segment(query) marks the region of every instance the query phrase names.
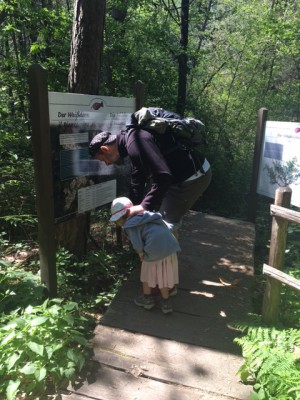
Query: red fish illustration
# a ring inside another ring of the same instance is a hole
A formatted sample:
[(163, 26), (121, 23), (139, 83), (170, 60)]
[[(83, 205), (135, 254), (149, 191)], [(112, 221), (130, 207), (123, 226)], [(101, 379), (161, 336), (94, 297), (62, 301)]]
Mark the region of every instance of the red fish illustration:
[(93, 103), (91, 107), (92, 109), (97, 110), (103, 107), (104, 107), (104, 106), (103, 102), (95, 102), (97, 103)]

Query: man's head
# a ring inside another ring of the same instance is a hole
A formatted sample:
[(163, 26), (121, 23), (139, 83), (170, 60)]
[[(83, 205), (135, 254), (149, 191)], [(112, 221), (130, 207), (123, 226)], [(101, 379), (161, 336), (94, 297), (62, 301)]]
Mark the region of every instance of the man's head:
[(115, 164), (123, 164), (119, 154), (117, 145), (116, 140), (117, 137), (109, 132), (104, 131), (99, 133), (94, 137), (90, 143), (89, 147), (89, 151), (90, 155), (98, 160), (105, 162), (106, 165)]

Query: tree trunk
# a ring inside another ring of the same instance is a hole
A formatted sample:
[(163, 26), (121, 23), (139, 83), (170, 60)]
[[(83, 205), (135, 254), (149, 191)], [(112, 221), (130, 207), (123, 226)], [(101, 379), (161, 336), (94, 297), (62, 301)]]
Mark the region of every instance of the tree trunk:
[(180, 39), (181, 53), (178, 57), (178, 92), (177, 101), (176, 112), (183, 116), (185, 111), (186, 101), (186, 89), (187, 83), (188, 63), (187, 48), (188, 44), (188, 40), (189, 16), (189, 0), (181, 0), (181, 18), (180, 25), (181, 35)]
[(75, 0), (74, 7), (74, 14), (72, 39), (70, 61), (70, 66), (68, 82), (68, 88), (69, 92), (87, 94), (98, 94), (99, 87), (100, 73), (101, 57), (103, 45), (103, 36), (106, 0)]
[[(74, 13), (73, 26), (68, 83), (68, 91), (72, 93), (91, 94), (98, 94), (100, 79), (101, 56), (103, 45), (103, 35), (105, 15), (106, 0), (75, 0), (74, 5)], [(86, 213), (72, 218), (58, 225), (56, 235), (58, 244), (68, 250), (79, 258), (86, 253), (90, 214)]]

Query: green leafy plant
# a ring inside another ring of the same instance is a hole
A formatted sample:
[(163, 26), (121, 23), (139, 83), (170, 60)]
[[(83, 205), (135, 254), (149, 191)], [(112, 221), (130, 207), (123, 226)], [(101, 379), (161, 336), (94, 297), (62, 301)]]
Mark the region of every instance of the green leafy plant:
[(243, 355), (245, 361), (238, 372), (241, 378), (244, 383), (254, 383), (254, 391), (251, 395), (250, 400), (298, 400), (300, 396), (300, 331), (292, 328), (288, 329), (265, 326), (260, 320), (258, 316), (252, 315), (253, 325), (242, 324), (237, 327), (245, 334), (235, 339), (235, 343), (241, 346)]
[(34, 274), (30, 271), (23, 270), (9, 262), (5, 261), (0, 261), (0, 284), (1, 288), (0, 293), (0, 314), (3, 313), (8, 314), (18, 308), (26, 308), (29, 304), (36, 305), (41, 304), (45, 295), (45, 288), (41, 284), (39, 275)]
[(122, 249), (107, 245), (105, 249), (89, 252), (86, 258), (79, 262), (74, 255), (64, 249), (60, 249), (57, 253), (56, 265), (57, 265), (58, 288), (60, 296), (70, 300), (74, 299), (87, 309), (93, 312), (97, 311), (104, 312), (112, 300), (120, 286), (129, 275), (132, 270), (139, 262), (138, 258), (135, 252), (127, 246)]
[(89, 344), (87, 339), (88, 325), (88, 320), (80, 314), (77, 303), (73, 302), (66, 303), (61, 299), (45, 300), (42, 305), (33, 307), (29, 306), (24, 310), (18, 310), (2, 318), (3, 323), (0, 329), (0, 394), (8, 400), (16, 399), (17, 394), (26, 393), (29, 397), (38, 398), (47, 391), (56, 390), (69, 382), (73, 384), (83, 370), (89, 356)]
[(0, 232), (0, 249), (1, 253), (4, 251), (9, 244), (9, 240), (7, 239), (6, 238), (6, 233), (4, 232)]

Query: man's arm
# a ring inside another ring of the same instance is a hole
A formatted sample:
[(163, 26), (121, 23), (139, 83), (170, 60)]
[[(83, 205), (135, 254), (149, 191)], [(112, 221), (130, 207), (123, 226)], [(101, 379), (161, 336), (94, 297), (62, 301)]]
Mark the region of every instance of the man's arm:
[[(130, 158), (132, 166), (131, 183), (131, 198), (134, 204), (140, 204), (144, 210), (150, 210), (148, 211), (158, 210), (163, 198), (171, 183), (173, 178), (170, 170), (163, 156), (153, 138), (151, 133), (141, 130), (132, 132), (128, 140), (127, 145), (128, 154)], [(151, 186), (144, 196), (146, 179), (151, 179)]]

